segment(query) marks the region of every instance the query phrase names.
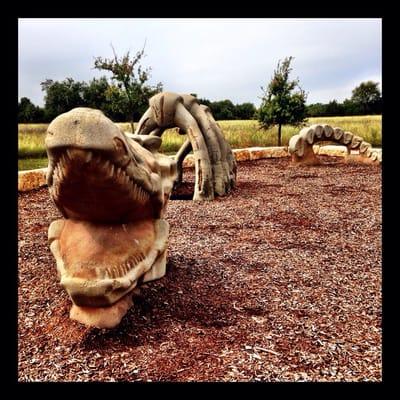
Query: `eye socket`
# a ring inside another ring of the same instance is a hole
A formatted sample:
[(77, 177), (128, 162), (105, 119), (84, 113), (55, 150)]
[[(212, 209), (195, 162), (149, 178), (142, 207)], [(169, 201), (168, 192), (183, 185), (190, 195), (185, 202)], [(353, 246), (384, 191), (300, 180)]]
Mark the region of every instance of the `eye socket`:
[(141, 156), (134, 151), (132, 151), (132, 146), (130, 146), (130, 150), (128, 150), (128, 148), (124, 141), (116, 137), (116, 138), (113, 139), (115, 148), (119, 153), (123, 155), (124, 159), (123, 166), (125, 167), (133, 160), (138, 164), (143, 164), (144, 162)]
[(122, 140), (118, 138), (114, 138), (113, 140), (114, 142), (114, 146), (117, 151), (124, 154), (128, 154), (128, 152), (127, 148), (125, 144)]

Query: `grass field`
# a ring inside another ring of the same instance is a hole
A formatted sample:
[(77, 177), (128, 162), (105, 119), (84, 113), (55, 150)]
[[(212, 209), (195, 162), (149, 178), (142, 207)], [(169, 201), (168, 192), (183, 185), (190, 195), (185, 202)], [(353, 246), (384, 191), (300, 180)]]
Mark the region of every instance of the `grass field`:
[[(18, 144), (19, 170), (33, 169), (47, 166), (47, 160), (44, 142), (45, 134), (48, 124), (18, 124)], [(240, 148), (258, 146), (273, 146), (277, 145), (277, 128), (273, 128), (268, 130), (260, 130), (258, 127), (258, 122), (254, 120), (231, 120), (218, 122), (225, 136), (233, 148)], [(368, 116), (333, 117), (321, 118), (309, 118), (307, 124), (324, 123), (339, 127), (360, 136), (375, 147), (380, 147), (382, 138), (382, 119), (380, 115)], [(185, 136), (178, 135), (175, 129), (171, 129), (163, 134), (163, 140), (161, 150), (165, 153), (175, 153), (185, 140)], [(299, 132), (299, 128), (284, 126), (282, 129), (282, 145), (287, 145), (290, 137)], [(123, 130), (130, 131), (130, 123), (117, 123)]]

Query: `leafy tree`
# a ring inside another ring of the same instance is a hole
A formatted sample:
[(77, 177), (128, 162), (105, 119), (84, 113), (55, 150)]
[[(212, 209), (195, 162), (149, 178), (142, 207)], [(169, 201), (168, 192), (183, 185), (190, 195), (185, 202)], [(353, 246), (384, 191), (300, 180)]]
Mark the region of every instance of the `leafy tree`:
[(326, 104), (318, 103), (307, 105), (307, 116), (311, 117), (326, 116), (340, 116), (344, 115), (349, 116), (354, 115), (377, 114), (382, 113), (382, 97), (378, 87), (379, 84), (370, 81), (362, 83), (353, 90), (351, 99), (345, 99), (341, 104), (334, 100)]
[(109, 89), (110, 85), (106, 77), (102, 77), (98, 79), (94, 78), (87, 84), (83, 87), (82, 96), (85, 104), (88, 107), (99, 109), (103, 111), (107, 108), (109, 101), (107, 97), (107, 90)]
[(379, 83), (371, 81), (363, 82), (352, 91), (352, 95), (351, 100), (360, 106), (364, 114), (374, 113), (373, 112), (380, 108), (381, 104), (381, 93), (378, 87)]
[(210, 107), (212, 103), (210, 100), (203, 98), (199, 98), (198, 101), (200, 104)]
[(86, 82), (76, 82), (71, 78), (67, 78), (61, 82), (48, 79), (41, 83), (42, 90), (46, 92), (45, 97), (45, 117), (48, 121), (53, 119), (60, 114), (71, 110), (72, 108), (86, 106), (85, 100), (83, 98), (83, 92), (86, 86)]
[(331, 100), (326, 106), (325, 113), (326, 116), (340, 116), (344, 115), (344, 110), (343, 105), (339, 103), (335, 100)]
[[(256, 111), (254, 104), (248, 103), (238, 104), (234, 105), (231, 100), (226, 99), (226, 100), (215, 101), (213, 102), (208, 99), (204, 98), (198, 98), (198, 102), (209, 107), (213, 115), (216, 120), (233, 120), (237, 119), (241, 120), (254, 119)], [(199, 96), (195, 93), (191, 93), (191, 95), (197, 98)]]
[(349, 99), (345, 99), (343, 102), (343, 108), (344, 114), (342, 114), (348, 116), (357, 115), (362, 115), (363, 113), (362, 107), (357, 103)]
[(107, 89), (105, 94), (107, 103), (103, 110), (104, 113), (110, 118), (115, 121), (127, 121), (127, 115), (129, 119), (130, 111), (129, 113), (130, 108), (129, 104), (128, 99), (124, 91), (119, 88), (115, 85), (110, 85)]
[(132, 120), (134, 120), (138, 121), (147, 109), (149, 107), (148, 100), (154, 95), (163, 91), (163, 84), (160, 82), (153, 86), (143, 86), (142, 90), (143, 96), (135, 109), (130, 111), (130, 115), (132, 116)]
[(126, 118), (129, 113), (129, 104), (125, 92), (115, 85), (109, 83), (106, 77), (102, 77), (98, 79), (95, 78), (86, 85), (83, 90), (83, 98), (87, 106), (93, 108), (103, 110), (104, 114), (114, 121), (125, 122)]
[(235, 119), (244, 120), (254, 119), (256, 113), (256, 109), (253, 103), (243, 103), (241, 104), (237, 104), (235, 108)]
[(227, 100), (218, 101), (210, 103), (209, 107), (213, 115), (216, 120), (230, 120), (235, 119), (235, 105), (230, 100), (226, 99)]
[(39, 107), (34, 105), (28, 97), (22, 97), (18, 104), (18, 121), (21, 123), (32, 123), (43, 122), (44, 116), (44, 110)]
[[(278, 146), (281, 146), (281, 129), (282, 125), (286, 124), (298, 126), (304, 123), (306, 115), (306, 107), (305, 103), (307, 95), (300, 87), (298, 79), (290, 81), (288, 76), (293, 69), (289, 67), (293, 57), (286, 57), (283, 62), (279, 61), (276, 69), (267, 89), (261, 88), (264, 92), (262, 99), (262, 103), (258, 111), (258, 118), (261, 128), (268, 129), (273, 126), (278, 125)], [(294, 92), (297, 87), (298, 91)]]
[(133, 122), (135, 117), (139, 116), (146, 110), (148, 103), (148, 98), (162, 90), (162, 84), (158, 83), (154, 88), (146, 84), (150, 77), (150, 72), (151, 68), (147, 68), (143, 69), (140, 64), (141, 61), (144, 56), (144, 48), (137, 52), (135, 56), (131, 58), (129, 50), (122, 58), (118, 57), (113, 47), (111, 46), (114, 54), (114, 58), (110, 59), (99, 57), (95, 57), (94, 68), (96, 69), (110, 71), (112, 74), (112, 80), (116, 82), (119, 89), (123, 90), (128, 106), (128, 110), (126, 116), (131, 124), (132, 133), (134, 130)]
[(307, 115), (308, 117), (312, 117), (325, 116), (326, 114), (326, 104), (319, 103), (315, 103), (306, 106), (307, 110)]

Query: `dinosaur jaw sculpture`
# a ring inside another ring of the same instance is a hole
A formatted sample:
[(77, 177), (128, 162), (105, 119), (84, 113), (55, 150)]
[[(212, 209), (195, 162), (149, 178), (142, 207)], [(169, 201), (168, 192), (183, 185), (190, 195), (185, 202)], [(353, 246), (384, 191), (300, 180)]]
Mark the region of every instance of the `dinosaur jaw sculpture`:
[[(328, 125), (320, 125), (316, 124), (311, 126), (303, 128), (299, 133), (291, 137), (289, 141), (288, 149), (292, 157), (292, 163), (299, 165), (317, 165), (321, 163), (313, 150), (313, 144), (320, 142), (334, 142), (343, 145), (347, 147), (347, 153), (346, 161), (353, 161), (371, 164), (380, 164), (382, 160), (381, 153), (373, 150), (371, 145), (363, 140), (363, 138), (350, 132), (346, 132), (339, 128)], [(351, 153), (352, 150), (358, 150), (359, 153), (354, 157)]]
[(134, 288), (140, 283), (160, 278), (165, 274), (169, 225), (163, 218), (170, 192), (177, 175), (175, 160), (156, 152), (162, 140), (156, 137), (133, 135), (130, 139), (99, 111), (79, 108), (59, 116), (49, 125), (46, 141), (49, 163), (47, 179), (51, 196), (65, 218), (57, 220), (50, 225), (48, 235), (51, 250), (56, 259), (61, 285), (68, 293), (73, 303), (70, 317), (84, 324), (101, 328), (111, 328), (117, 325), (132, 304), (131, 296)]
[(67, 291), (73, 303), (70, 316), (83, 324), (100, 328), (111, 328), (117, 325), (128, 310), (132, 303), (130, 298), (133, 290), (139, 282), (145, 282), (160, 278), (166, 273), (166, 255), (169, 227), (167, 222), (163, 219), (153, 220), (149, 219), (127, 224), (101, 224), (71, 219), (53, 221), (49, 229), (49, 236), (50, 248), (56, 259), (61, 286)]

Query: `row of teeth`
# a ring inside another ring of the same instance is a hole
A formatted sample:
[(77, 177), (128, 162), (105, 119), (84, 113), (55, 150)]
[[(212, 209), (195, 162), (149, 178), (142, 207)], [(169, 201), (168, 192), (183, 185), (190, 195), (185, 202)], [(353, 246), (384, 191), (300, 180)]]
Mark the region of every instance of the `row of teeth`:
[(140, 252), (138, 255), (132, 257), (120, 265), (103, 269), (97, 268), (96, 271), (98, 276), (102, 278), (116, 278), (124, 276), (140, 263), (140, 262), (144, 260), (145, 258), (144, 254)]
[(305, 146), (312, 145), (319, 141), (315, 140), (316, 138), (323, 141), (326, 139), (327, 141), (334, 140), (348, 147), (348, 149), (359, 150), (359, 153), (367, 157), (370, 157), (373, 161), (377, 161), (381, 162), (381, 155), (372, 149), (372, 145), (364, 141), (362, 137), (355, 135), (351, 132), (343, 131), (341, 128), (335, 127), (334, 128), (329, 125), (311, 125), (313, 126), (303, 128), (298, 134), (292, 137), (289, 143), (289, 153), (297, 152), (298, 156), (303, 154)]
[[(108, 160), (104, 160), (100, 155), (94, 155), (92, 151), (87, 151), (85, 154), (85, 161), (86, 163), (91, 161), (94, 164), (99, 164), (103, 170), (106, 178), (110, 178), (125, 187), (129, 187), (130, 193), (134, 199), (144, 204), (149, 201), (150, 195), (142, 188), (138, 185), (129, 177), (124, 169), (120, 167), (116, 167), (113, 163)], [(60, 156), (60, 157), (53, 172), (53, 182), (55, 176), (60, 183), (66, 176), (66, 169), (69, 162), (73, 160), (73, 156), (69, 149)], [(53, 185), (53, 192), (57, 197), (59, 194), (59, 189), (58, 185)]]

